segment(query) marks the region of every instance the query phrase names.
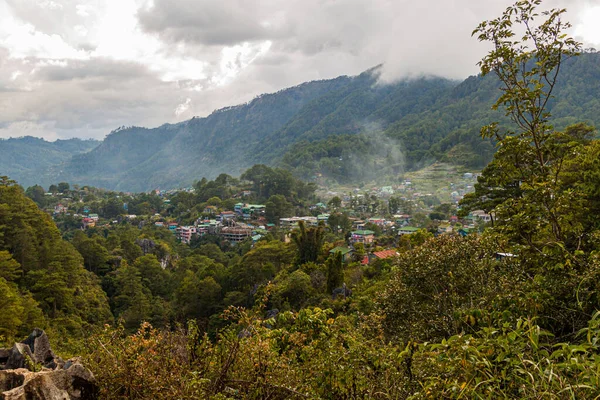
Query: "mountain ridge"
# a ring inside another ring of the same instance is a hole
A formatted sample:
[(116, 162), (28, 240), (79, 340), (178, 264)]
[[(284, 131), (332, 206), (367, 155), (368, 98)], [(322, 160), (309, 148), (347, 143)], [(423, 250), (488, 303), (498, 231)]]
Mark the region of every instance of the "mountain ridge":
[[(91, 151), (79, 153), (35, 174), (35, 181), (17, 174), (16, 179), (26, 185), (37, 183), (44, 185), (60, 181), (97, 186), (120, 191), (145, 191), (157, 188), (169, 188), (186, 186), (203, 177), (212, 178), (221, 173), (235, 175), (254, 164), (261, 163), (289, 168), (297, 175), (306, 179), (326, 171), (341, 171), (353, 167), (342, 164), (347, 160), (338, 155), (337, 142), (347, 141), (356, 135), (362, 135), (360, 151), (386, 158), (385, 154), (367, 147), (380, 145), (373, 137), (384, 143), (393, 143), (394, 150), (404, 153), (394, 160), (405, 164), (394, 171), (418, 168), (434, 161), (444, 161), (472, 168), (481, 168), (489, 161), (495, 150), (493, 142), (479, 138), (479, 128), (496, 120), (505, 127), (509, 120), (501, 113), (490, 108), (500, 94), (498, 81), (492, 76), (472, 76), (462, 81), (433, 77), (407, 79), (388, 84), (379, 83), (379, 66), (355, 76), (341, 76), (333, 79), (308, 82), (273, 93), (261, 95), (246, 103), (216, 110), (208, 116), (152, 128), (132, 127), (113, 131)], [(600, 117), (596, 111), (600, 106), (600, 54), (593, 52), (565, 61), (551, 108), (557, 129), (579, 121), (595, 125), (600, 124)], [(352, 150), (352, 144), (345, 143), (345, 154)]]

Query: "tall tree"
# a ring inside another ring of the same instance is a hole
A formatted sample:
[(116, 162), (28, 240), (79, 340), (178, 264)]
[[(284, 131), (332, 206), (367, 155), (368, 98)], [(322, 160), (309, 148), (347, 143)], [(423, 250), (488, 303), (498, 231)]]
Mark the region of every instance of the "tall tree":
[[(574, 240), (582, 233), (573, 227), (571, 215), (567, 209), (568, 205), (575, 206), (573, 192), (561, 190), (560, 182), (565, 160), (575, 155), (581, 145), (585, 144), (589, 132), (585, 129), (568, 129), (563, 132), (556, 132), (550, 122), (549, 103), (553, 96), (561, 66), (566, 59), (577, 55), (582, 45), (564, 33), (571, 25), (561, 19), (565, 9), (555, 9), (540, 13), (546, 18), (539, 23), (536, 7), (541, 4), (541, 0), (517, 1), (497, 19), (482, 22), (473, 33), (478, 35), (478, 40), (491, 42), (494, 47), (479, 64), (484, 75), (492, 72), (500, 79), (502, 92), (493, 109), (503, 108), (514, 125), (500, 129), (496, 122), (482, 128), (481, 133), (484, 138), (494, 137), (498, 142), (499, 149), (490, 165), (484, 169), (474, 195), (467, 196), (463, 204), (468, 208), (480, 207), (494, 214), (498, 222), (498, 230), (524, 246), (534, 254), (542, 252), (550, 247), (558, 249), (561, 243)], [(514, 25), (520, 25), (524, 31), (521, 37), (515, 32)]]
[(326, 262), (327, 270), (327, 291), (330, 295), (336, 288), (340, 287), (343, 283), (344, 278), (343, 273), (343, 269), (342, 252), (336, 252), (328, 258)]
[(324, 227), (320, 224), (319, 226), (306, 228), (306, 227), (303, 221), (299, 221), (298, 229), (292, 232), (291, 236), (292, 240), (296, 245), (298, 251), (297, 260), (297, 264), (300, 265), (310, 262), (316, 262), (323, 246), (324, 236)]

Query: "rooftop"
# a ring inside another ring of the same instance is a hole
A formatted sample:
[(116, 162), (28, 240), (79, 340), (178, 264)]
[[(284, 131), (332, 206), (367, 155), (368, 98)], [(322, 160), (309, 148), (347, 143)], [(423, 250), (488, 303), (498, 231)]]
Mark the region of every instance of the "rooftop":
[(334, 254), (338, 252), (342, 253), (342, 255), (344, 255), (352, 251), (350, 248), (346, 247), (343, 247), (339, 246), (341, 247), (336, 247), (329, 251), (329, 253)]
[(375, 252), (373, 253), (376, 257), (380, 259), (384, 259), (396, 256), (399, 254), (394, 250), (383, 250), (385, 251)]
[(358, 230), (351, 233), (354, 235), (361, 235), (359, 236), (374, 235), (375, 233), (375, 232), (370, 230)]

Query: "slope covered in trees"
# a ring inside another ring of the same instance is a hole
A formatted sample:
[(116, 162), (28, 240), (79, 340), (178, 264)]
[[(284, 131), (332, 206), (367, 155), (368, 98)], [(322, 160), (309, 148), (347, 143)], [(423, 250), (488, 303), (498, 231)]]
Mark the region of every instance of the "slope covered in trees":
[(6, 338), (26, 334), (35, 326), (42, 327), (48, 326), (74, 336), (80, 334), (83, 328), (111, 321), (112, 317), (106, 296), (100, 286), (97, 276), (84, 269), (82, 257), (71, 244), (63, 240), (59, 231), (48, 214), (42, 212), (32, 200), (26, 197), (21, 187), (3, 176), (0, 180), (0, 294), (1, 309), (0, 334)]
[[(206, 118), (197, 118), (174, 125), (167, 124), (153, 129), (133, 127), (113, 132), (95, 149), (48, 170), (46, 166), (32, 163), (30, 169), (36, 169), (35, 182), (21, 170), (15, 170), (12, 177), (27, 184), (38, 183), (44, 185), (60, 181), (131, 191), (185, 186), (202, 177), (212, 178), (223, 172), (236, 176), (243, 170), (257, 163), (283, 166), (292, 170), (297, 176), (308, 179), (320, 173), (337, 179), (349, 170), (360, 172), (352, 175), (358, 179), (369, 177), (369, 171), (362, 172), (364, 155), (398, 165), (388, 172), (416, 169), (438, 160), (472, 168), (482, 168), (491, 158), (495, 150), (493, 139), (481, 140), (478, 128), (492, 119), (499, 119), (510, 127), (508, 118), (498, 118), (491, 107), (500, 92), (498, 79), (492, 75), (471, 77), (460, 83), (438, 78), (412, 79), (385, 85), (378, 84), (379, 66), (355, 77), (341, 77), (331, 80), (311, 82), (275, 93), (261, 96), (246, 104), (216, 111)], [(547, 109), (553, 113), (555, 127), (562, 128), (577, 121), (595, 125), (600, 123), (597, 111), (600, 94), (600, 53), (590, 52), (564, 62), (555, 92), (556, 98), (549, 102)], [(12, 156), (19, 159), (21, 153), (17, 150)], [(387, 154), (391, 146), (394, 154)]]
[(48, 168), (69, 160), (75, 155), (88, 152), (100, 144), (100, 141), (90, 140), (72, 139), (49, 142), (42, 139), (31, 137), (21, 137), (23, 138), (0, 139), (0, 171), (0, 175), (4, 175), (17, 178), (22, 185), (28, 186), (37, 182), (41, 171), (45, 171)]

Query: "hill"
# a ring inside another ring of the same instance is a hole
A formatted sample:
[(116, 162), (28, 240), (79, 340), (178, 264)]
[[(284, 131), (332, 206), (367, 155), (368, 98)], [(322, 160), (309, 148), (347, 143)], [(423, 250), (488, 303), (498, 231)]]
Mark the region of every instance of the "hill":
[[(481, 168), (490, 160), (495, 150), (494, 143), (479, 138), (479, 127), (497, 120), (500, 114), (490, 109), (498, 94), (498, 83), (494, 77), (473, 76), (461, 82), (432, 77), (407, 80), (385, 85), (378, 82), (379, 66), (357, 76), (310, 82), (271, 94), (262, 95), (247, 104), (221, 109), (204, 118), (196, 118), (177, 124), (168, 124), (152, 129), (133, 127), (114, 131), (98, 146), (88, 153), (75, 155), (69, 160), (39, 175), (42, 185), (60, 181), (98, 186), (117, 190), (134, 191), (186, 186), (203, 177), (212, 178), (223, 172), (236, 175), (257, 162), (286, 167), (302, 178), (309, 179), (318, 174), (327, 175), (337, 180), (368, 179), (385, 174), (392, 176), (402, 171), (416, 169), (436, 161), (442, 161), (474, 169)], [(556, 97), (549, 108), (559, 129), (580, 120), (593, 125), (600, 123), (600, 117), (597, 113), (600, 95), (600, 54), (594, 52), (569, 60), (564, 64), (556, 91)], [(15, 178), (23, 182), (21, 173), (16, 170)]]
[(78, 139), (58, 140), (53, 142), (49, 142), (42, 139), (29, 136), (18, 138), (0, 139), (0, 171), (0, 175), (4, 175), (17, 178), (21, 184), (25, 185), (34, 184), (37, 180), (36, 174), (50, 167), (70, 160), (73, 155), (85, 153), (96, 147), (101, 142), (94, 140), (84, 140)]

